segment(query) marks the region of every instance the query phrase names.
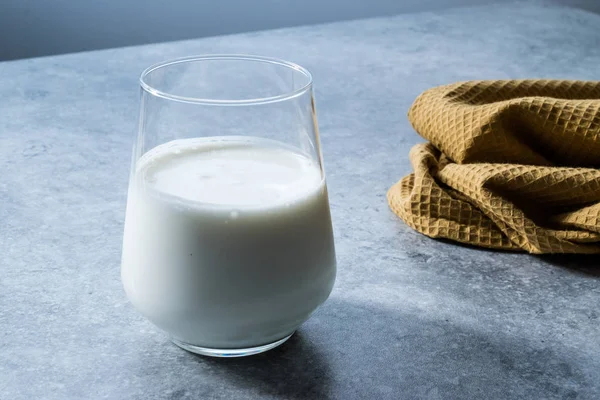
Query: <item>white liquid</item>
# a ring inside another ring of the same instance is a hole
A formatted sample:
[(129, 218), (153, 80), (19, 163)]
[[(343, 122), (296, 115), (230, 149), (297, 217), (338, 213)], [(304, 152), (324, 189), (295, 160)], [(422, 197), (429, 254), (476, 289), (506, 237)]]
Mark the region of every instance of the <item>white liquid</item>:
[(326, 187), (319, 167), (309, 158), (265, 140), (236, 137), (177, 140), (157, 147), (144, 155), (137, 163), (128, 198), (122, 265), (122, 279), (128, 296), (136, 308), (154, 323), (180, 341), (202, 347), (234, 349), (252, 347), (276, 341), (292, 333), (329, 295), (335, 279), (335, 255)]

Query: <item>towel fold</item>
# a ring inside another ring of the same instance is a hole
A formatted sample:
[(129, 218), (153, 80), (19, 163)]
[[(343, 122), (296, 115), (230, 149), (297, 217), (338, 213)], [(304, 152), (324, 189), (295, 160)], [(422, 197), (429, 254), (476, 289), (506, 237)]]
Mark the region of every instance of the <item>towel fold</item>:
[(430, 142), (414, 146), (409, 155), (415, 172), (400, 180), (387, 193), (391, 209), (412, 228), (430, 237), (447, 239), (494, 249), (523, 250), (533, 253), (600, 253), (600, 123), (600, 82), (552, 80), (502, 80), (463, 82), (427, 90), (416, 99), (409, 112), (409, 119), (415, 130)]

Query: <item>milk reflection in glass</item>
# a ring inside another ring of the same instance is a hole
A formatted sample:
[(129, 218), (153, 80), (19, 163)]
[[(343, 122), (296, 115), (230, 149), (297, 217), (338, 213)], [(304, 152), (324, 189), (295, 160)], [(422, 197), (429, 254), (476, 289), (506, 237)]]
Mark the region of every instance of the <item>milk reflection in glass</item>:
[(277, 341), (290, 335), (328, 296), (335, 280), (335, 256), (327, 192), (320, 166), (307, 156), (281, 143), (250, 137), (206, 137), (170, 141), (156, 147), (138, 159), (132, 178), (127, 208), (123, 254), (122, 279), (128, 296), (138, 310), (156, 325), (171, 334), (176, 341), (209, 348), (232, 349), (248, 348)]

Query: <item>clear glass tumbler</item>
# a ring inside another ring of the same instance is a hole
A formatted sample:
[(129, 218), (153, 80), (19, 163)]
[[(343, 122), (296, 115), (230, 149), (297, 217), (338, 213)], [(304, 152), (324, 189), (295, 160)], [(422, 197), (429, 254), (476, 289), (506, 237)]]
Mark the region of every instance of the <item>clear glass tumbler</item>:
[(328, 297), (335, 281), (336, 265), (331, 220), (320, 146), (310, 73), (298, 65), (280, 60), (255, 56), (211, 55), (173, 60), (152, 66), (141, 74), (141, 107), (138, 131), (134, 146), (125, 225), (121, 274), (126, 293), (136, 309), (158, 327), (168, 333), (177, 345), (192, 352), (214, 356), (244, 356), (266, 351), (284, 342)]

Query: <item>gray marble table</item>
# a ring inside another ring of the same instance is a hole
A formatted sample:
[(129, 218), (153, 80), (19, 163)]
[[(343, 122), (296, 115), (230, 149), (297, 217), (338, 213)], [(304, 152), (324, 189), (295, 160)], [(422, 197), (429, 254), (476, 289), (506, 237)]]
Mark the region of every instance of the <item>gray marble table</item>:
[[(408, 125), (405, 112), (418, 93), (432, 86), (465, 79), (543, 77), (592, 79), (600, 77), (600, 15), (535, 2), (450, 10), (297, 28), (0, 63), (0, 399), (232, 399), (237, 398), (336, 399), (600, 399), (600, 271), (597, 257), (544, 257), (481, 250), (433, 240), (412, 231), (389, 211), (385, 198), (386, 189), (411, 169), (407, 158), (410, 147), (421, 140)], [(118, 273), (131, 146), (137, 119), (138, 95), (137, 76), (146, 65), (169, 58), (200, 53), (256, 53), (293, 60), (311, 69), (314, 75), (338, 256), (338, 280), (329, 301), (283, 347), (255, 358), (222, 360), (201, 358), (179, 349), (134, 311), (125, 298)]]

